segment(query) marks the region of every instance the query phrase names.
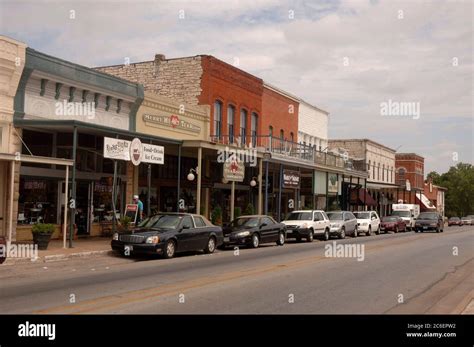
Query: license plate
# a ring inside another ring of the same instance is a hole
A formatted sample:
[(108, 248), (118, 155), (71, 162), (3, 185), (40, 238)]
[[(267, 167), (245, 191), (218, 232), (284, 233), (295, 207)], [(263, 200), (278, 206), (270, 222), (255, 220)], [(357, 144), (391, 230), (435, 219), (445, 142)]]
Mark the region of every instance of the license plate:
[(131, 245), (126, 245), (125, 244), (124, 249), (126, 252), (130, 252), (133, 251), (133, 246)]
[(423, 230), (427, 230), (429, 228), (427, 226), (423, 226)]
[(230, 238), (228, 237), (224, 237), (224, 242), (229, 242), (230, 240)]

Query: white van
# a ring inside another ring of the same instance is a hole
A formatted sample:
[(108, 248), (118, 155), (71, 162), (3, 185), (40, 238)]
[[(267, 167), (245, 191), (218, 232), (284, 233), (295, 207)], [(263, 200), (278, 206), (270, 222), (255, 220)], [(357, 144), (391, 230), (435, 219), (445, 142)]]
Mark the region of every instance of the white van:
[(414, 230), (415, 224), (415, 219), (417, 218), (420, 213), (420, 206), (416, 204), (393, 204), (392, 207), (392, 215), (396, 216), (400, 216), (405, 222), (406, 225), (409, 230)]

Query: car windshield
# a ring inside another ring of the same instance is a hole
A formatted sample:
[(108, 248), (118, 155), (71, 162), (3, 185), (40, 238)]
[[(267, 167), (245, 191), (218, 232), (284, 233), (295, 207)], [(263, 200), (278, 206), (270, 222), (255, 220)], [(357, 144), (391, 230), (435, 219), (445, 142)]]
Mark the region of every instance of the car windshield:
[(286, 220), (312, 220), (312, 212), (293, 212), (291, 213), (290, 213)]
[(437, 214), (435, 213), (420, 213), (420, 216), (419, 214), (418, 219), (433, 220), (437, 220), (438, 218)]
[(397, 221), (397, 217), (395, 216), (387, 216), (382, 218), (382, 222), (395, 222)]
[(370, 212), (354, 212), (354, 216), (355, 215), (357, 219), (370, 219)]
[(142, 227), (155, 228), (159, 228), (176, 229), (178, 226), (181, 220), (182, 216), (176, 215), (156, 215), (151, 217), (144, 221), (145, 222), (146, 220), (146, 224)]
[(255, 217), (247, 218), (243, 217), (245, 218), (238, 218), (234, 220), (231, 224), (231, 227), (238, 227), (236, 228), (244, 227), (248, 227), (250, 228), (258, 226), (258, 221), (259, 219)]
[(393, 210), (392, 215), (396, 216), (405, 217), (411, 217), (411, 212), (409, 211), (394, 211)]
[(452, 217), (448, 220), (454, 221), (458, 221), (460, 219), (457, 217)]
[(334, 212), (330, 213), (327, 213), (329, 220), (343, 220), (343, 214), (340, 212)]

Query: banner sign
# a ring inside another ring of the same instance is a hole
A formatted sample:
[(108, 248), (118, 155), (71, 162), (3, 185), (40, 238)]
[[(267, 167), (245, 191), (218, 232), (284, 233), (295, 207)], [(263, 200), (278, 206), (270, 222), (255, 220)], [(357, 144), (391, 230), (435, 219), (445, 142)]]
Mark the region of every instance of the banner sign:
[(230, 181), (243, 182), (245, 175), (245, 166), (244, 162), (239, 161), (237, 158), (231, 158), (230, 160), (226, 160), (223, 164), (223, 176), (224, 180)]
[(162, 146), (147, 144), (143, 144), (143, 153), (141, 161), (143, 162), (155, 164), (164, 164), (164, 147)]
[(120, 160), (130, 161), (130, 141), (113, 138), (104, 137), (104, 152), (103, 154), (105, 158), (115, 159)]
[(131, 141), (123, 140), (112, 138), (104, 137), (104, 157), (112, 159), (130, 161), (136, 166), (140, 164), (141, 162), (155, 164), (164, 164), (164, 147), (150, 144), (144, 144), (137, 138), (135, 138)]

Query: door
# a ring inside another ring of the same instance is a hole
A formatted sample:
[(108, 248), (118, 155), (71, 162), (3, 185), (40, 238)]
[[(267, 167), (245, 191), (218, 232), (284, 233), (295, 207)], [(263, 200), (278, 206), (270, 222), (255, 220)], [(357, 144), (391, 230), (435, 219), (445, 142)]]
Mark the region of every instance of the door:
[(266, 224), (266, 225), (260, 228), (261, 237), (262, 239), (262, 243), (265, 242), (272, 242), (277, 240), (278, 238), (278, 224), (274, 222), (274, 221), (267, 217), (265, 217), (261, 219), (260, 225)]
[(181, 221), (180, 230), (176, 236), (178, 241), (178, 247), (177, 247), (179, 251), (186, 251), (197, 250), (199, 245), (199, 237), (194, 226), (191, 216), (184, 216)]
[(315, 225), (314, 229), (314, 233), (319, 234), (320, 234), (324, 233), (325, 225), (325, 223), (323, 215), (319, 212), (315, 212), (314, 215), (314, 225)]
[(199, 249), (204, 249), (207, 245), (209, 239), (209, 235), (210, 235), (209, 229), (202, 218), (198, 216), (194, 216), (193, 219), (194, 219), (195, 231), (199, 240), (198, 250)]

